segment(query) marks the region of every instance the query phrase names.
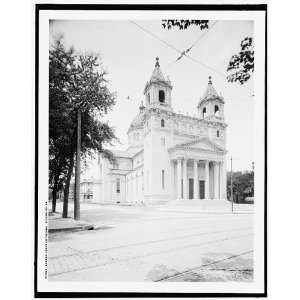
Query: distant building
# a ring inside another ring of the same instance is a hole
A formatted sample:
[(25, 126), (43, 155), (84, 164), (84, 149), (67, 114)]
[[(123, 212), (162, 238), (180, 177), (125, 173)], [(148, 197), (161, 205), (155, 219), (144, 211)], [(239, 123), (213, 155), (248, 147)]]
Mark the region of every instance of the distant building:
[[(98, 155), (97, 154), (95, 160), (88, 161), (88, 165), (86, 169), (81, 176), (80, 189), (80, 201), (83, 202), (98, 202), (101, 197), (100, 193), (101, 187), (100, 173), (99, 166), (100, 156)], [(70, 183), (69, 194), (69, 200), (74, 202), (75, 181), (73, 177)]]
[(81, 186), (83, 199), (91, 197), (95, 202), (106, 203), (131, 203), (164, 202), (176, 199), (226, 199), (226, 129), (227, 125), (224, 120), (224, 98), (217, 93), (209, 76), (207, 89), (196, 106), (197, 110), (197, 117), (174, 113), (172, 106), (172, 99), (171, 95), (172, 85), (169, 79), (164, 77), (157, 57), (154, 70), (150, 79), (144, 87), (145, 105), (141, 104), (139, 108), (139, 112), (132, 121), (127, 132), (128, 138), (128, 146), (127, 151), (112, 151), (117, 159), (113, 164), (102, 155), (96, 165), (97, 180), (82, 181)]

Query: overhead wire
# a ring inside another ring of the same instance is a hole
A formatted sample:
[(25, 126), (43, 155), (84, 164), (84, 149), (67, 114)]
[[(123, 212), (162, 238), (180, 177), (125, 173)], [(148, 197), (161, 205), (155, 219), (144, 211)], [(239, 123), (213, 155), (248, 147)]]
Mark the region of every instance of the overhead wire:
[(189, 53), (194, 46), (206, 35), (209, 31), (210, 30), (214, 27), (217, 22), (218, 21), (215, 21), (212, 26), (207, 29), (191, 46), (182, 52), (180, 56), (175, 60), (175, 62), (179, 60), (183, 57), (187, 55), (187, 53)]
[(200, 270), (203, 268), (226, 261), (232, 259), (242, 256), (247, 255), (254, 252), (252, 251), (254, 250), (251, 250), (247, 251), (240, 253), (239, 254), (230, 256), (223, 259), (218, 260), (205, 264), (192, 268), (189, 269), (182, 272), (178, 272), (172, 275), (166, 276), (160, 279), (154, 281), (156, 282), (163, 281), (168, 281), (166, 280), (177, 278), (185, 275), (191, 273), (195, 272), (196, 270)]
[[(132, 23), (138, 27), (143, 31), (150, 35), (156, 39), (163, 43), (170, 48), (181, 54), (183, 56), (185, 56), (192, 61), (201, 65), (206, 68), (227, 79), (227, 74), (212, 67), (206, 64), (201, 61), (194, 58), (186, 53), (186, 49), (185, 51), (181, 51), (177, 48), (159, 37), (147, 29), (135, 22), (131, 20), (127, 20)], [(251, 92), (251, 96), (253, 96), (253, 91), (252, 89), (245, 86), (240, 85), (240, 87), (246, 89)], [(193, 48), (199, 41), (200, 41), (203, 36), (202, 34), (192, 45)], [(168, 64), (166, 68), (168, 68), (177, 61), (180, 60), (177, 58), (176, 60)], [(213, 25), (217, 24), (215, 22)]]
[(204, 34), (200, 35), (200, 37), (196, 40), (195, 41), (188, 49), (181, 53), (181, 56), (179, 57), (175, 60), (169, 63), (166, 67), (167, 70), (171, 65), (172, 65), (182, 58), (187, 53), (204, 37), (209, 31), (209, 30), (213, 28), (217, 22), (218, 21), (215, 21), (212, 26), (205, 31)]
[(218, 21), (216, 20), (205, 32), (201, 35), (200, 36), (192, 45), (190, 48), (193, 48), (206, 34), (211, 31), (211, 29), (215, 26)]
[(147, 29), (146, 29), (137, 23), (131, 20), (127, 20), (130, 22), (134, 24), (138, 27), (143, 31), (147, 33), (158, 40), (165, 44), (165, 45), (179, 53), (183, 52), (181, 51), (175, 47), (159, 37)]

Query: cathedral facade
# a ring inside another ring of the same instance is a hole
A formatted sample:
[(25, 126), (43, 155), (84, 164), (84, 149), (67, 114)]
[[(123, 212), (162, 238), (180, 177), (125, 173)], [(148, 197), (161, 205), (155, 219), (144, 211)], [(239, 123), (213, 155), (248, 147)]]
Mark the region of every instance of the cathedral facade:
[(224, 120), (224, 98), (217, 93), (209, 76), (207, 89), (199, 102), (195, 104), (198, 114), (196, 118), (187, 115), (175, 113), (172, 107), (172, 85), (169, 78), (165, 78), (161, 70), (158, 58), (156, 58), (155, 68), (150, 79), (144, 87), (145, 105), (141, 104), (138, 113), (131, 123), (127, 133), (128, 137), (128, 147), (126, 151), (112, 151), (115, 157), (114, 163), (101, 155), (98, 164), (100, 175), (95, 193), (94, 201), (102, 203), (160, 203), (177, 199), (212, 200), (226, 199), (226, 129), (227, 125)]

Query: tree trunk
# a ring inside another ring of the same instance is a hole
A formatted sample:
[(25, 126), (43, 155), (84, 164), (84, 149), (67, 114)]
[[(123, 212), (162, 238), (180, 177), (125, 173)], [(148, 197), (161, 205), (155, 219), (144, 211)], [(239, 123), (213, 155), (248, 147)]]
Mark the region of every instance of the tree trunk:
[(57, 189), (55, 184), (52, 191), (52, 212), (55, 213), (56, 211), (56, 201)]
[(56, 205), (57, 195), (57, 191), (59, 176), (55, 175), (54, 178), (54, 183), (52, 193), (52, 212), (55, 213), (56, 211)]
[(73, 152), (70, 158), (70, 162), (65, 185), (64, 190), (63, 210), (62, 218), (67, 218), (68, 216), (68, 204), (69, 192), (70, 182), (73, 170), (74, 164), (74, 154)]

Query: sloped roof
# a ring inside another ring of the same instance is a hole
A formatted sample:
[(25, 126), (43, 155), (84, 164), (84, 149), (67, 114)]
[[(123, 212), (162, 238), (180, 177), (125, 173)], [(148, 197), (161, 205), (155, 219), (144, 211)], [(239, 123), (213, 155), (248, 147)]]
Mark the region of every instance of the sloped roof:
[(211, 80), (211, 76), (209, 76), (209, 79), (207, 88), (203, 96), (203, 100), (205, 98), (212, 98), (219, 97), (219, 96), (214, 87)]
[(155, 67), (152, 74), (152, 75), (150, 79), (150, 81), (165, 81), (165, 79), (162, 72), (160, 68), (158, 57), (157, 56), (156, 61)]
[(208, 84), (206, 90), (204, 94), (200, 100), (198, 106), (203, 102), (207, 101), (208, 100), (217, 99), (224, 103), (224, 100), (222, 96), (218, 94), (212, 83), (212, 79), (210, 75), (209, 77)]
[(155, 67), (153, 71), (150, 79), (146, 84), (144, 91), (145, 92), (148, 87), (151, 83), (160, 83), (169, 87), (172, 88), (171, 82), (169, 78), (165, 79), (165, 78), (161, 70), (159, 62), (159, 58), (157, 56), (156, 59)]

